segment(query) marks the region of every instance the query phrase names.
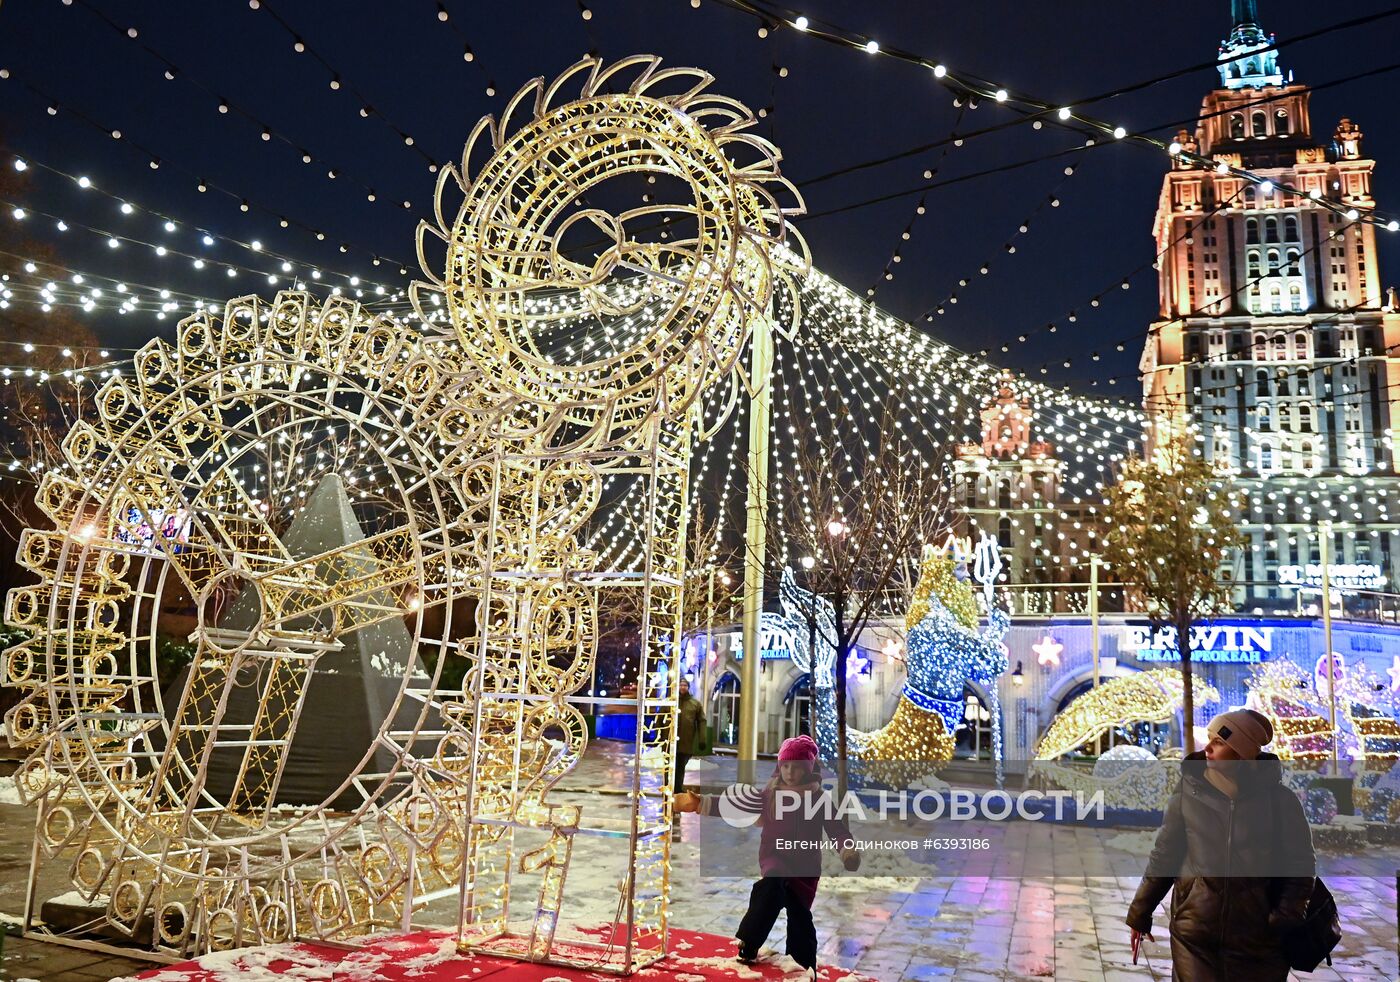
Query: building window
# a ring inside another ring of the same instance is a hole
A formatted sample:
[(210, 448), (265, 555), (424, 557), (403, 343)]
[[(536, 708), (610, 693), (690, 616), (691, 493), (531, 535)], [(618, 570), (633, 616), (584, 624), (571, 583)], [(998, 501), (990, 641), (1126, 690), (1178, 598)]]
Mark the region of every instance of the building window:
[(811, 716), (810, 673), (803, 673), (790, 686), (784, 701), (787, 707), (784, 717), (783, 739), (803, 734), (812, 735), (810, 724)]
[(1298, 249), (1291, 248), (1287, 250), (1287, 274), (1293, 276), (1297, 276), (1301, 275), (1300, 268), (1300, 253)]
[(1231, 139), (1239, 140), (1244, 139), (1245, 135), (1245, 127), (1243, 115), (1238, 113), (1231, 115), (1229, 123)]
[(1263, 137), (1267, 135), (1267, 117), (1265, 113), (1261, 111), (1255, 111), (1251, 117), (1253, 137)]
[(1258, 220), (1254, 218), (1248, 218), (1245, 223), (1246, 239), (1246, 244), (1257, 244), (1259, 241), (1259, 231)]
[(1298, 394), (1303, 396), (1310, 395), (1310, 384), (1309, 375), (1300, 371), (1297, 378), (1298, 384)]
[(1247, 275), (1250, 280), (1257, 280), (1261, 277), (1260, 256), (1258, 250), (1250, 250), (1247, 255)]
[(1009, 518), (1003, 517), (998, 521), (998, 530), (997, 535), (999, 547), (1006, 550), (1010, 550), (1012, 546), (1011, 522)]
[(1287, 241), (1300, 241), (1298, 221), (1295, 216), (1286, 216), (1284, 222), (1285, 233)]
[(1256, 371), (1257, 395), (1264, 397), (1270, 395), (1270, 390), (1268, 374), (1265, 370), (1260, 369)]
[(1002, 479), (998, 484), (998, 508), (1003, 509), (1009, 509), (1011, 506), (1011, 483), (1010, 479)]
[(1269, 249), (1266, 254), (1268, 275), (1272, 276), (1277, 275), (1281, 272), (1281, 261), (1279, 249)]
[(1299, 421), (1299, 427), (1302, 432), (1313, 432), (1313, 427), (1312, 406), (1306, 403), (1299, 405), (1298, 409)]
[(1265, 234), (1265, 241), (1271, 243), (1275, 243), (1279, 242), (1279, 226), (1278, 219), (1274, 217), (1265, 218), (1264, 226)]
[(715, 686), (713, 694), (713, 710), (715, 725), (715, 742), (722, 745), (735, 745), (738, 736), (740, 681), (732, 672), (725, 672)]
[[(1307, 337), (1304, 332), (1300, 331), (1294, 334), (1293, 338), (1294, 354), (1294, 358), (1301, 361), (1307, 359)], [(1293, 291), (1300, 291), (1299, 286), (1295, 285), (1292, 288)], [(1300, 393), (1303, 391), (1300, 384)]]
[(1275, 133), (1281, 136), (1287, 136), (1290, 132), (1290, 118), (1287, 110), (1281, 109), (1276, 111), (1275, 116)]
[(1262, 431), (1267, 431), (1271, 429), (1271, 406), (1267, 403), (1262, 403), (1257, 406), (1258, 418), (1258, 428)]
[(959, 758), (978, 759), (990, 759), (993, 745), (992, 734), (991, 714), (978, 695), (969, 687), (964, 686), (964, 709), (963, 721), (956, 729), (954, 755)]
[(1314, 445), (1310, 442), (1304, 442), (1301, 446), (1301, 466), (1303, 470), (1310, 472), (1314, 472), (1320, 469), (1320, 465), (1319, 460), (1315, 452)]
[(1282, 312), (1282, 296), (1280, 288), (1276, 286), (1271, 289), (1270, 296), (1270, 308), (1273, 313), (1278, 313)]

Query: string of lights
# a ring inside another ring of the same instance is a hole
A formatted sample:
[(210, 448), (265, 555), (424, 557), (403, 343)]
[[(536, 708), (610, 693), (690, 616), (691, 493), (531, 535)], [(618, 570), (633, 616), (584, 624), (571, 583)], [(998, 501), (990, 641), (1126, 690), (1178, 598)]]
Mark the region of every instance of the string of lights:
[[(994, 267), (994, 258), (1002, 254), (1013, 255), (1017, 250), (1016, 239), (1027, 234), (1045, 208), (1059, 208), (1064, 186), (1083, 163), (1072, 163), (1065, 166), (1049, 192), (1039, 200), (1034, 209), (1019, 222), (1015, 232), (1007, 237), (993, 256), (985, 259), (977, 266), (976, 275), (988, 276)], [(933, 321), (935, 314), (942, 315), (949, 305), (959, 302), (958, 290), (967, 288), (976, 278), (969, 272), (959, 277), (956, 288), (948, 290), (941, 300), (930, 307), (913, 320)], [(988, 354), (985, 349), (979, 353), (984, 357)]]
[[(263, 142), (279, 143), (291, 149), (304, 164), (318, 166), (324, 169), (330, 181), (357, 185), (367, 201), (373, 203), (378, 202), (380, 197), (371, 184), (348, 169), (311, 152), (300, 142), (284, 134), (249, 108), (222, 94), (213, 86), (178, 64), (144, 40), (139, 29), (134, 26), (124, 28), (90, 0), (73, 0), (119, 36), (129, 40), (162, 66), (164, 78), (169, 81), (182, 80), (196, 88), (212, 101), (220, 115), (238, 116), (248, 120), (258, 132)], [(400, 205), (405, 209), (411, 208), (411, 201), (403, 200)]]
[[(466, 34), (460, 28), (456, 19), (451, 17), (445, 2), (441, 0), (433, 0), (437, 12), (436, 16), (438, 21), (447, 25), (457, 38), (463, 50), (462, 59), (467, 63), (474, 63), (483, 76), (487, 75), (486, 71)], [(487, 76), (484, 90), (487, 97), (494, 97), (496, 93), (495, 81)]]
[[(302, 260), (264, 245), (260, 237), (245, 241), (208, 228), (180, 221), (167, 212), (143, 205), (128, 197), (108, 190), (85, 177), (45, 163), (28, 156), (13, 159), (14, 169), (21, 171), (39, 170), (72, 182), (84, 190), (114, 202), (122, 216), (145, 215), (160, 223), (164, 232), (173, 236), (185, 229), (195, 234), (203, 246), (208, 247), (221, 242), (242, 250), (305, 269), (308, 275), (314, 270), (326, 275), (337, 276), (347, 281), (354, 279), (367, 281), (372, 286), (382, 286), (391, 294), (399, 291), (352, 273), (344, 272)], [(68, 223), (60, 219), (56, 229), (61, 232), (68, 230)], [(282, 272), (293, 272), (284, 268)]]
[[(132, 299), (139, 304), (139, 298), (131, 294), (132, 288), (144, 290), (153, 295), (147, 302), (157, 308), (156, 318), (163, 320), (166, 314), (180, 309), (179, 298), (187, 301), (185, 305), (195, 311), (209, 307), (201, 297), (172, 290), (166, 287), (157, 287), (79, 270), (47, 260), (34, 260), (26, 256), (0, 250), (0, 256), (16, 261), (18, 267), (31, 276), (44, 276), (46, 280), (43, 289), (54, 294), (58, 290), (56, 280), (67, 279), (71, 285), (85, 287), (90, 301), (90, 309), (95, 309), (108, 290), (124, 297), (123, 304)], [(107, 283), (107, 287), (87, 286), (91, 282)], [(57, 277), (52, 276), (53, 271), (59, 273)]]
[[(1042, 99), (963, 72), (954, 73), (944, 64), (903, 49), (882, 46), (878, 41), (864, 34), (836, 27), (827, 22), (824, 31), (814, 28), (811, 18), (755, 0), (719, 0), (724, 4), (754, 15), (761, 15), (813, 37), (872, 55), (882, 54), (929, 70), (940, 83), (956, 93), (961, 90), (998, 103), (1018, 105), (1030, 111), (1026, 119), (1039, 118), (1059, 125), (1072, 122), (1096, 131), (1114, 141), (1140, 145), (1165, 152), (1176, 160), (1262, 184), (1267, 179), (1249, 170), (1190, 150), (1174, 139), (1164, 140), (1144, 131), (1135, 132), (1122, 125), (1089, 115), (1079, 107)], [(1345, 203), (1320, 195), (1314, 199), (1319, 205), (1341, 213), (1351, 209)], [(1399, 62), (1347, 78), (1346, 82), (1400, 68)], [(1298, 189), (1275, 182), (1286, 193), (1303, 193)], [(1384, 226), (1384, 221), (1374, 216), (1365, 219)]]
[[(893, 267), (902, 262), (902, 243), (910, 240), (918, 218), (926, 214), (927, 194), (920, 196), (912, 214), (906, 222), (899, 240), (890, 256), (886, 261), (879, 277), (866, 289), (866, 295), (872, 299), (876, 296), (879, 286), (884, 282), (892, 281), (894, 277)], [(923, 173), (924, 180), (931, 180), (940, 172), (955, 142), (944, 143), (942, 151)], [(950, 136), (954, 136), (960, 128), (967, 110), (967, 106), (961, 106), (957, 113), (950, 131)]]
[[(866, 34), (821, 21), (825, 29), (814, 28), (812, 19), (788, 9), (758, 0), (719, 0), (723, 4), (792, 28), (813, 38), (872, 55), (880, 55), (930, 70), (939, 82), (956, 93), (961, 90), (1004, 104), (1019, 104), (1032, 111), (1024, 120), (1015, 120), (1013, 126), (1036, 118), (1060, 124), (1074, 121), (1115, 139), (1148, 146), (1204, 167), (1220, 167), (1214, 159), (1186, 151), (1178, 143), (1153, 137), (1147, 132), (1132, 132), (1123, 126), (1087, 115), (1075, 106), (1109, 100), (1120, 92), (1119, 88), (1069, 106), (1035, 97), (961, 71), (954, 73), (945, 65), (930, 58), (896, 47), (884, 46)], [(1309, 38), (1362, 25), (1400, 12), (1397, 8), (1361, 18), (1357, 18), (1310, 33)], [(1233, 167), (1230, 172), (1258, 181), (1263, 179)], [(1398, 63), (1372, 72), (1388, 71), (1400, 67)], [(1142, 88), (1157, 82), (1135, 83), (1131, 88)]]
[[(1025, 343), (1042, 332), (1053, 334), (1058, 332), (1062, 322), (1066, 325), (1078, 323), (1080, 309), (1098, 310), (1107, 297), (1114, 295), (1114, 286), (1123, 291), (1129, 290), (1133, 279), (1150, 270), (1157, 271), (1161, 260), (1178, 244), (1189, 239), (1219, 213), (1229, 208), (1235, 196), (1219, 202), (1203, 214), (1194, 224), (1190, 224), (1151, 260), (1142, 263), (1117, 280), (1114, 284), (1095, 293), (1086, 304), (1077, 304), (1061, 317), (1047, 322), (1034, 328), (1021, 331), (1016, 337), (1017, 343)], [(1114, 342), (1115, 351), (1125, 351), (1126, 342), (1137, 337), (1146, 337), (1145, 332)], [(1040, 375), (1048, 375), (1049, 365), (1044, 363), (1040, 367)], [(1062, 361), (1063, 368), (1072, 367), (1073, 359), (1067, 358)], [(1009, 343), (1004, 341), (999, 345), (1003, 353), (1009, 351)], [(1091, 360), (1098, 361), (1100, 356), (1096, 350), (1091, 352)], [(1121, 378), (1116, 376), (1108, 379), (1108, 384), (1113, 385)]]
[[(321, 280), (320, 269), (312, 269), (303, 273), (297, 271), (290, 261), (282, 260), (279, 273), (234, 262), (206, 260), (203, 256), (139, 238), (129, 233), (94, 227), (44, 211), (38, 211), (4, 198), (0, 198), (0, 207), (16, 222), (26, 222), (33, 218), (47, 219), (62, 231), (75, 230), (103, 238), (107, 246), (113, 250), (129, 245), (148, 249), (153, 256), (161, 259), (176, 258), (188, 260), (195, 271), (222, 269), (231, 278), (243, 273), (263, 278), (268, 285), (276, 286), (288, 280), (299, 285), (292, 287), (300, 290), (304, 274), (309, 281)], [(356, 276), (346, 276), (346, 286), (358, 297), (363, 297), (367, 289), (377, 295), (384, 296), (387, 292), (381, 284), (370, 288)], [(252, 243), (248, 249), (255, 254), (260, 251), (260, 243)], [(402, 299), (403, 294), (398, 292), (389, 299)], [(335, 293), (339, 293), (342, 287), (334, 286)]]
[[(241, 212), (257, 211), (275, 219), (282, 228), (294, 227), (313, 236), (319, 241), (326, 241), (327, 233), (312, 225), (292, 218), (283, 212), (201, 176), (197, 171), (169, 159), (164, 159), (141, 144), (127, 137), (121, 129), (106, 126), (85, 112), (59, 102), (40, 87), (27, 80), (15, 79), (21, 88), (45, 106), (48, 115), (53, 116), (63, 113), (87, 126), (131, 148), (146, 159), (153, 170), (169, 165), (195, 181), (195, 189), (201, 193), (214, 192), (236, 202)], [(386, 261), (397, 264), (401, 274), (406, 274), (414, 264), (384, 256), (377, 252), (356, 248), (370, 257), (374, 265)], [(0, 81), (14, 79), (14, 73), (8, 68), (0, 68)], [(340, 253), (349, 253), (352, 247), (350, 243), (342, 240), (338, 246)]]
[[(297, 30), (265, 0), (249, 0), (249, 10), (266, 12), (291, 40), (291, 49), (298, 54), (309, 54), (329, 75), (328, 85), (334, 91), (345, 91), (358, 101), (360, 118), (377, 119), (394, 132), (401, 144), (414, 150), (426, 163), (429, 173), (437, 173), (440, 163), (420, 147), (417, 140), (402, 127), (393, 122), (322, 55), (320, 51), (312, 47), (303, 34)], [(407, 209), (411, 205), (406, 201), (403, 206)]]

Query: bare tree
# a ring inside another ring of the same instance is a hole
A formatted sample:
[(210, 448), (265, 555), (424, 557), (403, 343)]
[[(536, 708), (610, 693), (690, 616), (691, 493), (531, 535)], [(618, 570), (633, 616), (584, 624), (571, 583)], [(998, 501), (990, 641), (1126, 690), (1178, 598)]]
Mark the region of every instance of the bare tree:
[[(705, 626), (713, 616), (734, 607), (740, 583), (738, 549), (724, 535), (724, 529), (700, 502), (696, 502), (687, 523), (685, 577), (680, 620), (682, 637)], [(614, 648), (625, 649), (634, 654), (638, 649), (645, 597), (641, 589), (611, 589), (600, 596), (599, 619), (599, 635)], [(715, 589), (711, 595), (711, 578)]]
[[(946, 448), (932, 458), (921, 456), (903, 432), (901, 418), (892, 404), (881, 414), (875, 434), (857, 431), (801, 444), (784, 464), (785, 476), (777, 498), (771, 495), (768, 528), (772, 573), (790, 564), (800, 567), (804, 587), (831, 603), (835, 617), (829, 625), (816, 610), (802, 611), (811, 643), (820, 635), (836, 652), (834, 679), (839, 788), (844, 793), (848, 752), (846, 708), (848, 658), (871, 621), (890, 615), (903, 615), (916, 578), (921, 545), (943, 539), (951, 526)], [(813, 689), (813, 714), (821, 711)]]

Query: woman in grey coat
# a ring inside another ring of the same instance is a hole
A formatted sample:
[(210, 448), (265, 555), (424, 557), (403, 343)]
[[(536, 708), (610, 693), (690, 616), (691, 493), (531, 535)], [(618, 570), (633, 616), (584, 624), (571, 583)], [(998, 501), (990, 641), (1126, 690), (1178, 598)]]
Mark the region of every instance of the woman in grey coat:
[(1204, 751), (1190, 754), (1182, 764), (1182, 781), (1170, 801), (1144, 876), (1126, 918), (1135, 948), (1144, 937), (1151, 941), (1152, 914), (1171, 890), (1170, 923), (1173, 979), (1184, 982), (1281, 982), (1288, 978), (1289, 966), (1281, 944), (1283, 934), (1302, 925), (1313, 886), (1316, 866), (1309, 825), (1296, 794), (1283, 784), (1279, 757), (1260, 750), (1273, 739), (1272, 724), (1264, 715), (1245, 708), (1217, 716), (1208, 726), (1210, 740)]

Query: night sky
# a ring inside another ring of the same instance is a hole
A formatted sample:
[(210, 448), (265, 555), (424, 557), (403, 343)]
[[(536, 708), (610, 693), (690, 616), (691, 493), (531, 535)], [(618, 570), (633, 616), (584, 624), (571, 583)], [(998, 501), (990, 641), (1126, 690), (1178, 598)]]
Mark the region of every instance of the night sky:
[[(812, 177), (948, 137), (959, 120), (950, 95), (926, 70), (781, 29), (760, 40), (755, 19), (713, 0), (596, 0), (586, 22), (576, 0), (491, 4), (444, 0), (451, 20), (442, 23), (435, 0), (384, 2), (273, 0), (254, 11), (245, 0), (161, 5), (102, 0), (12, 0), (0, 8), (0, 134), (12, 153), (67, 172), (177, 221), (178, 231), (33, 166), (20, 205), (113, 232), (275, 272), (278, 262), (221, 244), (202, 246), (197, 228), (264, 245), (268, 250), (391, 285), (405, 285), (398, 263), (412, 266), (414, 226), (429, 210), (434, 181), (425, 158), (454, 159), (478, 116), (503, 109), (509, 96), (533, 75), (554, 76), (591, 49), (609, 59), (643, 51), (714, 73), (716, 91), (773, 111), (764, 122), (814, 215), (922, 184), (929, 167), (940, 181), (1078, 146), (1083, 139), (1051, 125), (1035, 132), (1027, 125), (809, 186)], [(1140, 341), (1157, 308), (1155, 272), (1143, 270), (1124, 293), (1119, 281), (1154, 257), (1151, 223), (1166, 156), (1143, 147), (1121, 143), (931, 190), (907, 243), (898, 239), (912, 218), (918, 194), (800, 222), (818, 266), (860, 293), (880, 280), (877, 302), (899, 316), (913, 318), (956, 291), (961, 300), (925, 329), (966, 350), (989, 348), (999, 363), (1084, 391), (1133, 399)], [(839, 3), (815, 0), (800, 11), (1047, 100), (1067, 103), (1207, 61), (1230, 26), (1227, 0), (1156, 3), (1095, 2)], [(109, 250), (103, 237), (34, 217), (30, 230), (71, 267), (219, 299), (276, 288), (129, 245)], [(1395, 92), (1398, 72), (1326, 88), (1313, 98), (1314, 140), (1326, 144), (1339, 117), (1348, 114), (1363, 127), (1365, 154), (1380, 160), (1375, 188), (1384, 213), (1400, 198), (1400, 130), (1383, 95)], [(1300, 83), (1321, 84), (1394, 63), (1400, 18), (1395, 17), (1283, 48), (1281, 63)], [(1209, 68), (1089, 108), (1099, 116), (1169, 138), (1218, 78)], [(1262, 25), (1282, 39), (1390, 7), (1379, 0), (1334, 5), (1260, 0)], [(145, 313), (119, 317), (111, 308), (85, 316), (105, 343), (134, 346), (175, 326)], [(988, 102), (962, 116), (962, 132), (1015, 118), (1009, 109)], [(1400, 237), (1381, 234), (1384, 285), (1400, 283)], [(1020, 345), (1015, 339), (1073, 310), (1079, 321)], [(273, 140), (236, 111), (217, 112), (220, 96), (271, 125)], [(897, 243), (903, 255), (892, 283), (879, 279)], [(325, 232), (325, 242), (294, 226), (282, 230), (274, 214)], [(172, 82), (144, 44), (178, 67)], [(235, 193), (197, 192), (197, 176)], [(123, 134), (115, 141), (68, 110)], [(55, 117), (26, 83), (60, 104)], [(309, 48), (299, 54), (279, 16)], [(161, 157), (158, 171), (133, 143)], [(378, 111), (364, 119), (358, 92)], [(298, 147), (317, 158), (303, 165)], [(393, 127), (413, 136), (408, 148)]]

